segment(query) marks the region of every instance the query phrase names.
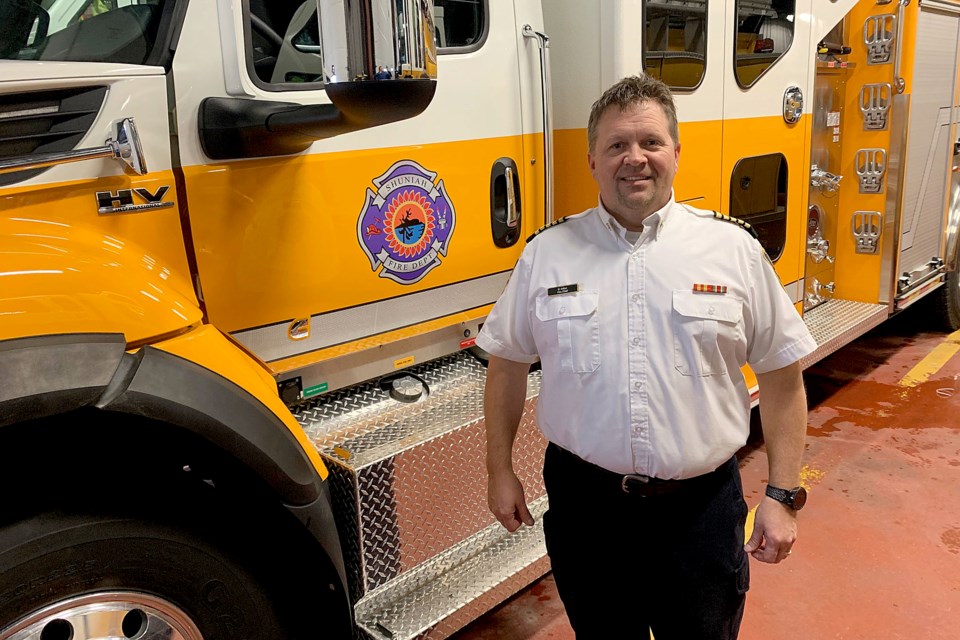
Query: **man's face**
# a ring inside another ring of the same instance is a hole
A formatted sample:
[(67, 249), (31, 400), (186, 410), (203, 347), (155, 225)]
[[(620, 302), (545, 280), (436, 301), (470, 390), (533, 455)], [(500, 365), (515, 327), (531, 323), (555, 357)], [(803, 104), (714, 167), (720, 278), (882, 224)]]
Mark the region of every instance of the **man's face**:
[(590, 170), (599, 187), (603, 206), (625, 227), (632, 230), (640, 230), (642, 221), (667, 203), (678, 167), (680, 145), (672, 139), (664, 110), (658, 103), (648, 101), (632, 105), (623, 111), (614, 105), (603, 112), (597, 124), (595, 145), (588, 155)]

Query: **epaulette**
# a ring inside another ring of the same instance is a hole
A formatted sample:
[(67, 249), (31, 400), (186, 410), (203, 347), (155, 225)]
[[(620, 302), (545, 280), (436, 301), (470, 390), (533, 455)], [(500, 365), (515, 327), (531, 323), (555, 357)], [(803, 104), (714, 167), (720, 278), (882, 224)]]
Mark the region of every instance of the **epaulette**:
[(761, 244), (761, 250), (763, 257), (767, 263), (773, 266), (773, 262), (762, 245), (758, 234), (754, 228), (746, 221), (714, 211), (713, 210), (714, 218), (716, 219), (735, 224), (739, 226), (751, 234), (751, 236)]
[(542, 227), (536, 231), (526, 239), (527, 244), (533, 240), (533, 239), (545, 231), (562, 223), (566, 221), (569, 216), (565, 216), (549, 223)]
[(714, 218), (716, 219), (735, 224), (739, 226), (751, 234), (755, 239), (760, 240), (759, 236), (753, 227), (746, 221), (714, 211), (713, 210)]

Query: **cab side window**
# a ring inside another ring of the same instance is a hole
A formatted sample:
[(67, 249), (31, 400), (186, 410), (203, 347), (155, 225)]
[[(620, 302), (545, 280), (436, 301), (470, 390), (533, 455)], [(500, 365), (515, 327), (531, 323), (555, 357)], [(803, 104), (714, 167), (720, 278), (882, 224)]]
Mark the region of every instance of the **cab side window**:
[(481, 45), (486, 36), (487, 22), (487, 0), (434, 0), (434, 16), (437, 46), (441, 53), (458, 53), (478, 49)]
[[(325, 63), (322, 51), (322, 33), (315, 0), (247, 0), (247, 54), (251, 77), (256, 85), (268, 90), (280, 90), (317, 88), (327, 82), (345, 81), (342, 69), (339, 73), (334, 65)], [(488, 0), (434, 0), (435, 37), (441, 53), (459, 53), (475, 50), (481, 46), (486, 36)], [(385, 65), (378, 65), (374, 79), (389, 79), (397, 77), (397, 70)]]
[(751, 86), (789, 49), (793, 38), (796, 0), (737, 0), (735, 71), (736, 78), (741, 87), (746, 88)]
[(165, 8), (165, 0), (62, 0), (26, 1), (0, 0), (0, 59), (107, 62), (133, 64), (157, 64), (165, 57), (157, 49), (162, 49), (161, 19)]
[(666, 3), (662, 1), (644, 0), (644, 33), (643, 44), (644, 66), (646, 74), (660, 79), (673, 89), (693, 89), (699, 85), (704, 75), (706, 66), (707, 0), (692, 0), (682, 3)]
[(267, 89), (281, 89), (277, 85), (303, 84), (308, 89), (332, 79), (336, 69), (325, 69), (321, 48), (321, 39), (316, 0), (249, 0), (247, 15), (247, 47), (251, 78), (260, 86)]

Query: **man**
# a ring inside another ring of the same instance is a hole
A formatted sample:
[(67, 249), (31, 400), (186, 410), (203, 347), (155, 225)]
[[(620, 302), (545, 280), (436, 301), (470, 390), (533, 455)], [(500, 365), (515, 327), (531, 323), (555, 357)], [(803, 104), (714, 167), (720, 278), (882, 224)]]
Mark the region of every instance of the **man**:
[[(578, 638), (648, 638), (651, 630), (657, 640), (728, 640), (737, 637), (748, 584), (748, 553), (761, 562), (778, 563), (789, 554), (797, 535), (796, 512), (806, 494), (798, 490), (807, 411), (799, 360), (817, 347), (756, 238), (728, 218), (675, 203), (672, 190), (680, 153), (676, 111), (670, 91), (659, 79), (628, 76), (605, 92), (593, 106), (588, 125), (589, 165), (600, 192), (598, 206), (548, 227), (529, 241), (503, 293), (480, 332), (476, 343), (490, 354), (485, 399), (490, 509), (507, 530), (534, 524), (510, 458), (523, 406), (529, 365), (539, 359), (543, 372), (536, 421), (549, 442), (543, 468), (550, 509), (543, 518), (546, 542), (558, 590)], [(749, 435), (750, 398), (740, 367), (747, 362), (757, 375), (771, 489), (757, 509), (753, 537), (744, 545), (745, 504), (735, 455)]]

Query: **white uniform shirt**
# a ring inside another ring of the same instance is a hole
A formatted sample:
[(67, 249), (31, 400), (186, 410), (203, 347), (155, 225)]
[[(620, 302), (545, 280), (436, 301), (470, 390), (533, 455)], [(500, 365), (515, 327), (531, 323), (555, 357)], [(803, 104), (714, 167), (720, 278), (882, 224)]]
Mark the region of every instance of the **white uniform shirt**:
[[(544, 231), (527, 245), (506, 287), (477, 336), (477, 345), (493, 355), (518, 362), (542, 362), (541, 390), (537, 406), (537, 424), (549, 440), (595, 464), (620, 474), (638, 473), (665, 479), (689, 478), (714, 470), (745, 444), (749, 433), (750, 397), (740, 367), (747, 362), (757, 374), (779, 369), (812, 352), (817, 346), (752, 234), (715, 217), (713, 213), (674, 203), (672, 198), (666, 206), (646, 219), (637, 243), (628, 242), (624, 228), (599, 205)], [(725, 293), (695, 293), (695, 284), (726, 287)]]

